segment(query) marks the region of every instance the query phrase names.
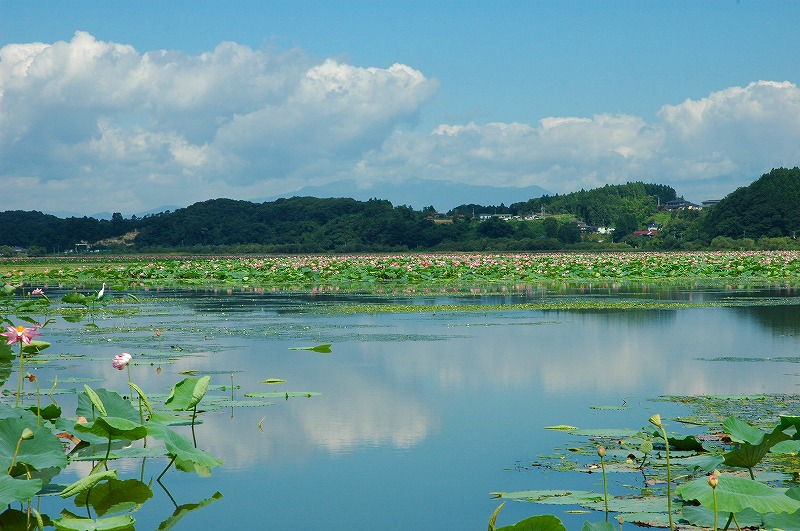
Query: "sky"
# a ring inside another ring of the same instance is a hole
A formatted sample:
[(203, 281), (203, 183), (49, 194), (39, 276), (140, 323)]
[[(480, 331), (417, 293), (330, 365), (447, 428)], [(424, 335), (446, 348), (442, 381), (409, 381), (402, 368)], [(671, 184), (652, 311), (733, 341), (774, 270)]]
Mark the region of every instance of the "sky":
[(668, 184), (689, 201), (721, 198), (775, 168), (800, 166), (800, 31), (800, 2), (775, 0), (627, 1), (404, 0), (252, 1), (158, 0), (120, 1), (0, 0), (0, 210), (68, 211), (88, 215), (103, 211), (130, 214), (222, 197), (252, 201), (349, 178), (367, 189), (379, 183), (427, 179), (506, 187), (538, 186), (558, 194), (634, 181)]

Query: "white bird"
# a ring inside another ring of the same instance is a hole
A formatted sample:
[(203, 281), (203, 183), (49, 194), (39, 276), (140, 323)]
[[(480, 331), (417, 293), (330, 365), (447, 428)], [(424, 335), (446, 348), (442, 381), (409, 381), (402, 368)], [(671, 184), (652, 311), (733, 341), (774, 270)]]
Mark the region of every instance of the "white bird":
[(105, 283), (103, 283), (102, 286), (101, 290), (98, 292), (96, 300), (100, 300), (103, 298), (105, 290)]

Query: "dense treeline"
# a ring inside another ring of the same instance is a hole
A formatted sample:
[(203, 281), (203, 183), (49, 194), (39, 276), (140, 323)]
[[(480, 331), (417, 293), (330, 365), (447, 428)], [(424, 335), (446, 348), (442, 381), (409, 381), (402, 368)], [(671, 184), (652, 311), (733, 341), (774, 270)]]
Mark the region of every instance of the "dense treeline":
[(137, 228), (139, 220), (124, 220), (120, 213), (115, 213), (111, 220), (100, 220), (88, 217), (72, 217), (64, 219), (36, 211), (0, 211), (0, 245), (10, 247), (22, 247), (35, 254), (56, 253), (74, 251), (76, 242), (93, 242), (121, 235)]
[(796, 248), (795, 231), (800, 231), (800, 169), (775, 169), (748, 186), (739, 189), (709, 209), (664, 210), (664, 205), (679, 198), (670, 186), (637, 182), (532, 199), (507, 206), (462, 205), (445, 214), (437, 214), (431, 206), (419, 212), (407, 206), (395, 206), (386, 200), (359, 201), (348, 198), (321, 199), (310, 197), (297, 197), (262, 203), (224, 199), (210, 200), (172, 211), (128, 220), (116, 212), (110, 221), (85, 217), (62, 219), (38, 212), (0, 211), (0, 254), (12, 254), (14, 247), (27, 249), (29, 254), (72, 252), (86, 248), (75, 243), (88, 242), (90, 250), (108, 250), (116, 252), (283, 253), (413, 251), (552, 250), (565, 248), (612, 249), (788, 248)]

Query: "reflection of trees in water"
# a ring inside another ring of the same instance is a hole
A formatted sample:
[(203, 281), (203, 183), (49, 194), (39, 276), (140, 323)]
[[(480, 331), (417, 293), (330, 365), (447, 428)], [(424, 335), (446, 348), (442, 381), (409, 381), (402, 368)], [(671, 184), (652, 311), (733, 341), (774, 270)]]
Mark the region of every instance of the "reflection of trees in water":
[(796, 305), (759, 306), (737, 307), (729, 308), (739, 315), (746, 316), (765, 329), (770, 331), (776, 335), (784, 335), (793, 336), (800, 335), (800, 302)]

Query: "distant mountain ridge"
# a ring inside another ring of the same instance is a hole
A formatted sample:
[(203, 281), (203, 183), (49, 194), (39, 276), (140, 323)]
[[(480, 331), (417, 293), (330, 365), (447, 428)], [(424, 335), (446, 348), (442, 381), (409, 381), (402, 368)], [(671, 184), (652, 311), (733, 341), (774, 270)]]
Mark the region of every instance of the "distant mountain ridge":
[(438, 212), (445, 212), (455, 207), (467, 204), (493, 205), (510, 204), (551, 194), (545, 189), (535, 185), (524, 187), (502, 187), (483, 185), (474, 185), (445, 181), (418, 179), (413, 179), (397, 183), (380, 183), (368, 188), (359, 188), (355, 180), (348, 179), (317, 186), (308, 186), (295, 191), (252, 200), (256, 202), (269, 202), (280, 198), (301, 197), (331, 198), (338, 197), (351, 198), (361, 201), (366, 201), (373, 198), (388, 200), (395, 206), (406, 205), (418, 210), (432, 205)]

